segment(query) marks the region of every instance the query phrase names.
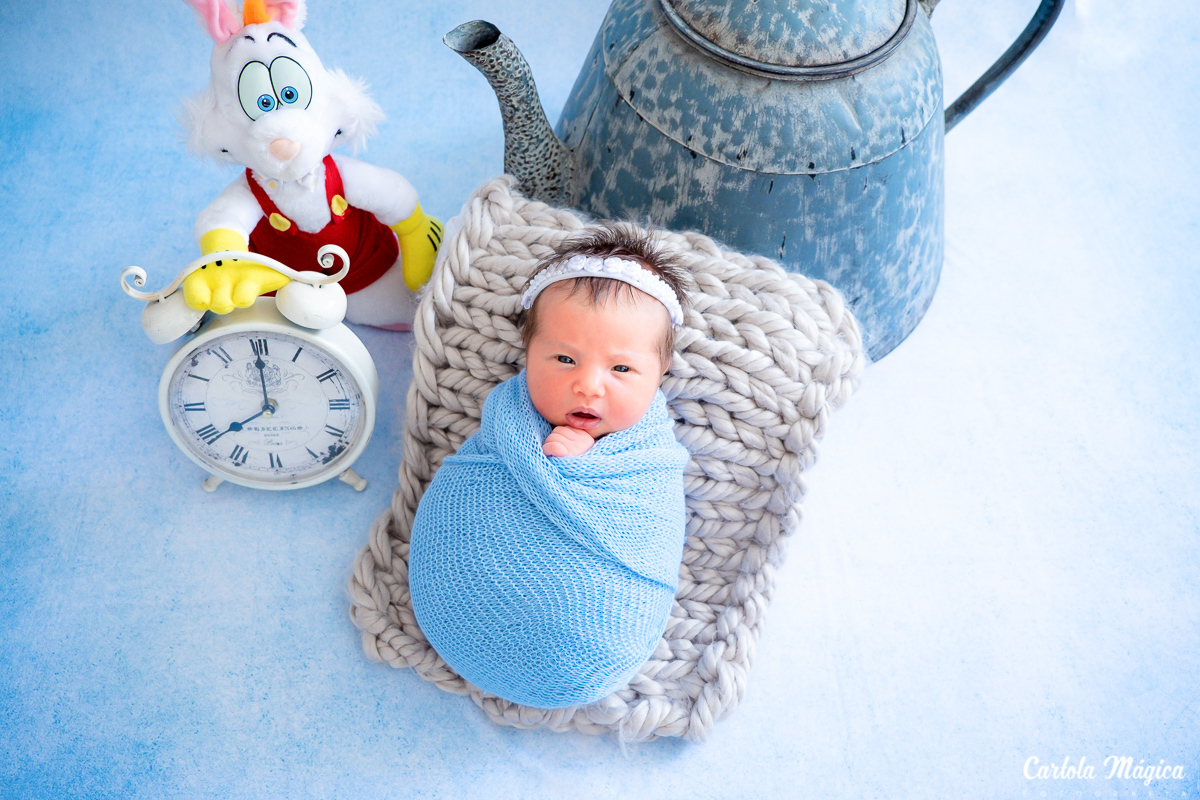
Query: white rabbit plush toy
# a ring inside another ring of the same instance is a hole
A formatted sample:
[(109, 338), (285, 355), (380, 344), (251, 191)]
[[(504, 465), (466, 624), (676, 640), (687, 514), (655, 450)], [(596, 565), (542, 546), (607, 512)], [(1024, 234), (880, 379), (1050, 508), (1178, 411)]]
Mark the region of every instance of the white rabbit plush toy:
[[(181, 114), (192, 150), (201, 155), (247, 168), (198, 215), (194, 230), (203, 255), (228, 250), (248, 250), (270, 256), (298, 270), (317, 269), (317, 249), (326, 244), (338, 244), (349, 253), (350, 273), (340, 282), (347, 295), (347, 320), (392, 329), (407, 329), (414, 311), (413, 293), (428, 280), (442, 235), (442, 224), (423, 213), (413, 186), (398, 173), (330, 152), (342, 142), (356, 150), (384, 117), (381, 108), (367, 96), (362, 82), (325, 68), (301, 32), (307, 10), (304, 0), (246, 0), (240, 21), (226, 0), (185, 0), (197, 13), (213, 40), (210, 86), (185, 104)], [(194, 309), (223, 313), (253, 304), (256, 296), (279, 289), (289, 281), (279, 273), (259, 265), (229, 259), (214, 262), (188, 276), (183, 285), (184, 301)]]

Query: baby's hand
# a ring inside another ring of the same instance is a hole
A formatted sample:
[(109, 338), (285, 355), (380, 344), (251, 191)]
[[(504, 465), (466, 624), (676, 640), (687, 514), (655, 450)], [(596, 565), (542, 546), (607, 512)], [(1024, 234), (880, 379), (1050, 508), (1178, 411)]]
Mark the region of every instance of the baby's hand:
[(557, 457), (580, 456), (587, 452), (594, 444), (594, 439), (584, 431), (567, 426), (559, 426), (554, 428), (543, 444), (543, 453), (547, 456)]

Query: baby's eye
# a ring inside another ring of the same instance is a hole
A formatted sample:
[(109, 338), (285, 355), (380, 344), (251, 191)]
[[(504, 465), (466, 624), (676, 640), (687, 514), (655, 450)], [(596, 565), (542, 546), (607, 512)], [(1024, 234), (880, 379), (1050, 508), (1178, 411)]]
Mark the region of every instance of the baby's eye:
[(558, 362), (565, 364), (574, 364), (574, 361), (570, 357), (563, 355), (557, 355), (556, 358)]
[(617, 365), (613, 367), (614, 371), (621, 373), (626, 373), (630, 371), (629, 367), (625, 365)]

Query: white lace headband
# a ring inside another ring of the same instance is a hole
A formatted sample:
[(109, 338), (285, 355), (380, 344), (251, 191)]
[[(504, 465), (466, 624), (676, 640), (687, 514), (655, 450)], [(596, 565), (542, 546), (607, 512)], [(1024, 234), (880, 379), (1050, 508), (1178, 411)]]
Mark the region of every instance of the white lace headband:
[(635, 261), (613, 256), (603, 258), (596, 256), (575, 255), (565, 261), (548, 268), (537, 274), (522, 296), (522, 308), (529, 309), (539, 294), (549, 285), (564, 280), (587, 277), (607, 278), (624, 282), (651, 296), (665, 306), (674, 325), (681, 325), (683, 321), (682, 309), (676, 294), (667, 283)]

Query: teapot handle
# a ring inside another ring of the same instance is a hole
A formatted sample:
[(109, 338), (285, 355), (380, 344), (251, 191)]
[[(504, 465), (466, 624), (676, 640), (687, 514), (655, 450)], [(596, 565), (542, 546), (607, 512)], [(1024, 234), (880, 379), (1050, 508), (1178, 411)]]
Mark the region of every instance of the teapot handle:
[[(1032, 19), (1016, 40), (986, 72), (948, 107), (945, 113), (945, 129), (947, 133), (1007, 79), (1046, 36), (1065, 4), (1065, 0), (1042, 0)], [(921, 0), (922, 5), (930, 16), (938, 0)]]

